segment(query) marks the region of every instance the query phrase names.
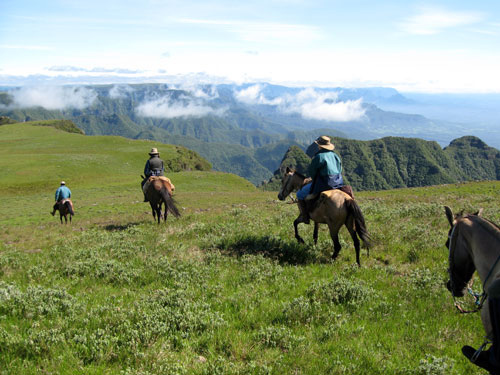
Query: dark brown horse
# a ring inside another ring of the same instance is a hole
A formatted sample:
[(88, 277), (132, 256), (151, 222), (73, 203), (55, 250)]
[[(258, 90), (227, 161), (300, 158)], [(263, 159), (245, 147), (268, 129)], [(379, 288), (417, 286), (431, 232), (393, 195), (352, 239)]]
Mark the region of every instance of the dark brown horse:
[[(446, 245), (449, 250), (449, 279), (447, 286), (454, 297), (461, 297), (476, 270), (483, 285), (483, 292), (488, 290), (489, 286), (496, 280), (500, 279), (500, 227), (493, 223), (481, 217), (481, 210), (474, 214), (463, 215), (463, 214), (454, 215), (449, 207), (445, 207), (446, 216), (450, 225)], [(483, 298), (477, 310), (481, 310), (481, 319), (487, 336), (491, 338), (492, 328), (487, 298)]]
[[(356, 261), (360, 266), (360, 243), (358, 236), (364, 243), (367, 248), (370, 246), (370, 237), (367, 231), (364, 218), (360, 208), (356, 202), (352, 197), (340, 190), (336, 189), (322, 192), (315, 206), (310, 213), (310, 217), (314, 222), (314, 232), (313, 236), (315, 244), (317, 241), (319, 223), (325, 223), (329, 226), (330, 235), (334, 244), (333, 260), (337, 257), (341, 249), (341, 245), (339, 241), (338, 233), (343, 224), (345, 225), (349, 232), (354, 243), (356, 254)], [(282, 186), (278, 196), (279, 200), (284, 200), (291, 192), (300, 189), (304, 184), (306, 177), (288, 168), (282, 180)], [(304, 222), (302, 215), (300, 215), (294, 222), (295, 236), (298, 241), (302, 243), (304, 242), (298, 233), (298, 224)]]
[[(54, 210), (58, 210), (59, 211), (61, 224), (63, 224), (62, 220), (64, 216), (65, 222), (67, 225), (68, 220), (67, 218), (69, 214), (69, 218), (70, 224), (72, 221), (72, 217), (74, 214), (74, 210), (72, 201), (68, 198), (69, 199), (64, 199), (58, 202), (54, 205)], [(54, 215), (54, 213), (51, 214)]]
[(176, 206), (172, 196), (173, 185), (168, 178), (151, 176), (147, 182), (148, 186), (146, 188), (146, 197), (150, 204), (151, 205), (153, 217), (158, 220), (158, 224), (160, 223), (162, 216), (162, 205), (166, 206), (163, 216), (164, 221), (166, 222), (169, 211), (176, 217), (181, 217), (180, 213)]

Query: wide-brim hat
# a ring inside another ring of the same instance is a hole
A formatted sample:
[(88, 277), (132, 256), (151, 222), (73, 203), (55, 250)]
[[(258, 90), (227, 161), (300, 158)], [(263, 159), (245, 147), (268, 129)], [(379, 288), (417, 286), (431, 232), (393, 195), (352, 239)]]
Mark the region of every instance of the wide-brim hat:
[(159, 153), (157, 149), (158, 148), (152, 148), (150, 152), (149, 151), (149, 155), (159, 155)]
[(66, 184), (65, 181), (61, 181), (60, 185), (65, 185)]
[(321, 136), (314, 141), (320, 148), (328, 150), (334, 150), (335, 146), (331, 142), (330, 138), (326, 136)]

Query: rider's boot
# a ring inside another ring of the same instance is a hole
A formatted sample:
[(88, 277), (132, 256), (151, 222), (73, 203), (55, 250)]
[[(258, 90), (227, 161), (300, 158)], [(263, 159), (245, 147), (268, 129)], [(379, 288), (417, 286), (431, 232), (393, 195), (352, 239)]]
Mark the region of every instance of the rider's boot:
[(308, 224), (310, 223), (310, 219), (309, 214), (307, 208), (306, 202), (304, 200), (298, 199), (297, 201), (300, 213), (303, 223)]

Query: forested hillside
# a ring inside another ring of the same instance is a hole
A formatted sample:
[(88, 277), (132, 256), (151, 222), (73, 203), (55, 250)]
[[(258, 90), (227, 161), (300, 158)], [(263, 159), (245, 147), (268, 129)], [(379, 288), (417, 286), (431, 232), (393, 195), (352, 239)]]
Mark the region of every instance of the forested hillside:
[[(343, 172), (347, 183), (351, 185), (357, 190), (376, 190), (396, 188), (425, 186), (476, 180), (500, 180), (500, 151), (487, 145), (482, 141), (475, 137), (468, 136), (457, 139), (451, 142), (449, 146), (443, 149), (435, 142), (412, 138), (388, 137), (370, 141), (359, 141), (332, 137), (335, 144), (335, 152), (341, 157), (343, 164)], [(307, 167), (315, 151), (315, 147), (313, 143), (305, 152), (300, 148), (293, 146), (285, 153), (280, 167), (264, 188), (268, 190), (278, 190), (281, 182), (282, 171), (287, 167), (295, 168), (302, 173), (307, 173)]]

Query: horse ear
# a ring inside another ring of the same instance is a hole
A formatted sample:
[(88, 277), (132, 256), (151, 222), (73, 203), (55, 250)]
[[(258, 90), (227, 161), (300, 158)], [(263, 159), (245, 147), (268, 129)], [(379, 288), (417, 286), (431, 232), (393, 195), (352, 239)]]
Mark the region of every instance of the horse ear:
[(478, 217), (482, 216), (483, 210), (483, 208), (481, 208), (473, 215), (480, 216)]
[(291, 170), (287, 165), (286, 170), (286, 172), (287, 174), (291, 172)]
[(453, 226), (454, 224), (454, 217), (451, 208), (447, 206), (445, 206), (445, 210), (446, 216), (450, 224), (450, 226)]

